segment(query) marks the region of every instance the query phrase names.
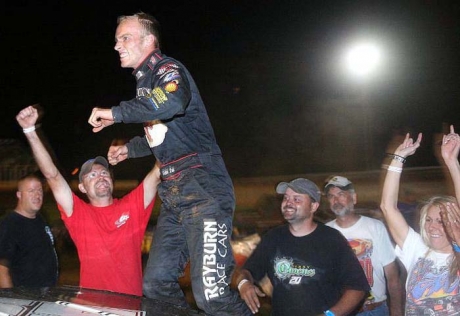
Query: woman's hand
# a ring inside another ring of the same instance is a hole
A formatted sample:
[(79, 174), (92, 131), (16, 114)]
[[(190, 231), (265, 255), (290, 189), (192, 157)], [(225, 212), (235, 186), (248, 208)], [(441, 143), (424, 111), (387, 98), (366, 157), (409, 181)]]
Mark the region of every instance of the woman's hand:
[(405, 138), (402, 144), (397, 147), (394, 154), (402, 157), (405, 158), (409, 156), (414, 154), (419, 147), (422, 139), (422, 133), (419, 133), (416, 141), (414, 142), (413, 138), (411, 138), (409, 133), (407, 133)]
[(446, 232), (450, 240), (460, 245), (460, 207), (455, 203), (451, 203), (449, 202), (444, 205), (440, 207), (440, 212), (443, 224)]
[(453, 125), (451, 125), (450, 128), (450, 133), (446, 135), (443, 136), (441, 147), (441, 154), (446, 164), (450, 162), (457, 162), (458, 157), (460, 149), (460, 136), (456, 133), (455, 133)]

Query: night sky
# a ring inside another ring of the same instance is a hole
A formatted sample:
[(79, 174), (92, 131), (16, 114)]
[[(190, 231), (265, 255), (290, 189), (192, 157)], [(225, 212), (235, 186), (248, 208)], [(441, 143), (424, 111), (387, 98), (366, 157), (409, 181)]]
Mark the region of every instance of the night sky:
[[(40, 103), (44, 109), (43, 128), (64, 170), (71, 170), (94, 155), (105, 155), (113, 139), (130, 137), (142, 134), (141, 125), (118, 124), (94, 135), (87, 121), (93, 106), (109, 107), (134, 96), (135, 81), (130, 69), (121, 69), (117, 53), (113, 49), (117, 16), (143, 11), (155, 15), (162, 27), (162, 51), (184, 63), (188, 67), (199, 87), (230, 173), (234, 177), (361, 170), (378, 168), (388, 143), (395, 134), (403, 132), (423, 132), (425, 136), (423, 147), (408, 165), (415, 166), (433, 165), (437, 163), (431, 147), (436, 133), (444, 132), (446, 124), (454, 124), (460, 129), (460, 62), (460, 4), (456, 1), (310, 1), (248, 1), (244, 0), (186, 1), (17, 1), (2, 5), (0, 37), (2, 45), (0, 138), (15, 138), (25, 140), (14, 118), (18, 111), (29, 104)], [(385, 64), (373, 78), (360, 85), (348, 78), (341, 66), (344, 48), (361, 38), (372, 39), (382, 47)], [(146, 158), (137, 163), (130, 161), (116, 167), (117, 172), (138, 177), (147, 171), (154, 159)]]

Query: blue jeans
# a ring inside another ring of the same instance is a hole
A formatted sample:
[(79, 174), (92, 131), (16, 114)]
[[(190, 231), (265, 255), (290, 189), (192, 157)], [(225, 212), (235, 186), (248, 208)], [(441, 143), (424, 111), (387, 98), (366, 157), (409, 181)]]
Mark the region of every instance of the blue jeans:
[(171, 168), (167, 178), (163, 180), (158, 189), (162, 204), (147, 265), (145, 271), (143, 289), (144, 293), (147, 297), (169, 302), (177, 305), (188, 306), (177, 279), (182, 275), (188, 260), (190, 260), (190, 269), (192, 288), (197, 306), (209, 315), (252, 315), (245, 303), (238, 294), (230, 289), (231, 275), (235, 265), (230, 243), (234, 205), (233, 187), (223, 164), (213, 164), (211, 169), (206, 165), (199, 167), (198, 156), (191, 158), (182, 165)]
[(386, 302), (381, 305), (370, 311), (364, 311), (360, 313), (359, 313), (355, 316), (388, 316), (389, 314), (389, 310)]

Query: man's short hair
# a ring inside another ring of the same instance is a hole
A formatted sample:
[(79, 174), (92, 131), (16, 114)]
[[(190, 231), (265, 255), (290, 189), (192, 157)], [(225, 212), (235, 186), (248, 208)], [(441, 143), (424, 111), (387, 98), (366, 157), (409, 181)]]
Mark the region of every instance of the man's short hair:
[(27, 174), (19, 179), (18, 179), (17, 183), (17, 187), (18, 191), (20, 190), (20, 186), (25, 182), (33, 179), (39, 181), (43, 186), (43, 179), (38, 175), (34, 173), (30, 173), (32, 174)]
[(119, 24), (125, 20), (132, 19), (137, 19), (141, 25), (143, 29), (143, 35), (153, 34), (156, 40), (155, 43), (155, 48), (160, 48), (160, 25), (158, 21), (151, 15), (143, 12), (139, 12), (135, 14), (128, 16), (119, 16), (117, 20), (117, 24)]

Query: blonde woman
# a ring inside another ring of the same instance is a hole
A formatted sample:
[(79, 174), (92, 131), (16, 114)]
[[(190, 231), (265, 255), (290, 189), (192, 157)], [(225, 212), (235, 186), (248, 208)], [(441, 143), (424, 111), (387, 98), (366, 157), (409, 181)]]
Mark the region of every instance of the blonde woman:
[[(397, 207), (400, 179), (404, 163), (407, 157), (414, 154), (419, 146), (423, 136), (420, 133), (415, 141), (407, 134), (404, 140), (397, 148), (394, 153), (385, 178), (382, 195), (381, 208), (383, 212), (391, 234), (396, 244), (396, 253), (408, 272), (406, 284), (406, 315), (460, 315), (460, 279), (459, 275), (460, 239), (460, 211), (456, 198), (449, 196), (433, 196), (421, 205), (420, 214), (420, 234), (414, 231), (407, 223)], [(451, 125), (449, 134), (444, 136), (441, 147), (441, 154), (453, 181), (457, 198), (460, 197), (460, 166), (458, 160), (458, 156), (460, 148), (460, 138)]]

